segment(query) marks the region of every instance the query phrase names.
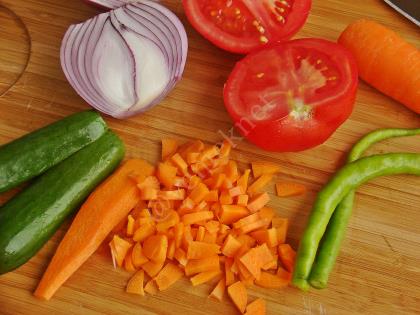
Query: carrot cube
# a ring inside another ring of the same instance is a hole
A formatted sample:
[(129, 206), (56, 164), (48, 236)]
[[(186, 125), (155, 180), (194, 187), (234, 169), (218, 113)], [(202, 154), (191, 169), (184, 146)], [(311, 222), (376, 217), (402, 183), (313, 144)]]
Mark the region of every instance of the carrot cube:
[(279, 172), (280, 171), (280, 167), (274, 163), (261, 161), (257, 161), (252, 163), (252, 171), (253, 169), (254, 178), (257, 178), (265, 174), (274, 174)]
[(208, 271), (200, 273), (190, 278), (190, 280), (193, 286), (196, 286), (207, 282), (220, 275), (221, 273), (220, 269), (215, 271)]
[(223, 297), (226, 287), (225, 278), (223, 277), (218, 283), (212, 291), (209, 296), (210, 297), (214, 298), (219, 301), (222, 301)]
[(130, 279), (127, 285), (126, 290), (127, 293), (136, 294), (143, 296), (145, 295), (143, 286), (144, 282), (144, 272), (145, 271), (141, 270), (135, 273)]
[(229, 234), (225, 240), (225, 241), (221, 249), (223, 254), (228, 257), (234, 257), (235, 255), (241, 247), (242, 245), (235, 237), (230, 234)]
[(166, 290), (167, 289), (171, 286), (177, 281), (183, 277), (184, 273), (180, 268), (172, 263), (168, 263), (159, 273), (156, 277), (155, 280), (157, 286), (160, 291)]
[(238, 281), (228, 287), (228, 294), (231, 299), (235, 305), (241, 313), (244, 313), (247, 303), (248, 299), (247, 292), (246, 288), (242, 282)]
[(261, 209), (269, 202), (270, 198), (267, 192), (260, 194), (255, 197), (248, 203), (247, 208), (253, 213), (254, 213)]
[(176, 140), (167, 138), (168, 139), (162, 139), (162, 152), (161, 156), (162, 160), (164, 160), (169, 157), (176, 153), (176, 152), (178, 148), (178, 144)]
[(307, 188), (303, 185), (298, 183), (286, 182), (276, 183), (277, 196), (282, 197), (287, 197), (301, 195), (305, 193)]
[(205, 258), (188, 260), (187, 264), (185, 267), (185, 273), (188, 277), (189, 276), (199, 273), (209, 271), (213, 271), (220, 270), (219, 257), (218, 255), (212, 255)]
[(199, 259), (208, 257), (210, 255), (216, 255), (220, 253), (220, 246), (219, 246), (215, 244), (204, 243), (206, 242), (191, 241), (188, 248), (187, 255), (187, 259)]
[(219, 215), (219, 221), (224, 224), (231, 224), (248, 215), (249, 215), (249, 210), (245, 207), (240, 206), (236, 205), (222, 205)]

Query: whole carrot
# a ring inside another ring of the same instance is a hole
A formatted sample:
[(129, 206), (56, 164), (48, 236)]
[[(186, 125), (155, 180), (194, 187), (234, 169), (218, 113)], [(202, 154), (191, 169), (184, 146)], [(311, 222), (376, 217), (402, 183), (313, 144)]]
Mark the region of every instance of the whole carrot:
[(420, 51), (415, 47), (407, 42), (393, 31), (375, 22), (366, 20), (359, 20), (349, 25), (340, 36), (338, 42), (350, 50), (355, 57), (359, 68), (359, 74), (362, 79), (385, 94), (400, 102), (415, 112), (420, 113)]

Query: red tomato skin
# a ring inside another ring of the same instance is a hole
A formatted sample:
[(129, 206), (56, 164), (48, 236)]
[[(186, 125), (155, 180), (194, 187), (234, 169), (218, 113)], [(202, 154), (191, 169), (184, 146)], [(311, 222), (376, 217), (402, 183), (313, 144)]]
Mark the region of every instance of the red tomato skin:
[[(358, 74), (356, 62), (350, 52), (345, 53), (349, 68), (353, 69), (350, 77), (351, 83), (345, 95), (324, 103), (315, 109), (313, 116), (310, 120), (310, 125), (307, 123), (297, 124), (294, 120), (294, 127), (291, 127), (287, 119), (280, 121), (269, 121), (262, 123), (255, 122), (251, 119), (247, 117), (239, 116), (234, 109), (235, 105), (231, 101), (231, 89), (234, 84), (234, 77), (237, 69), (245, 58), (251, 58), (252, 55), (269, 48), (273, 46), (281, 45), (281, 43), (273, 43), (254, 52), (238, 62), (229, 77), (225, 85), (223, 95), (224, 93), (225, 106), (233, 121), (236, 129), (244, 137), (249, 141), (264, 150), (274, 152), (297, 152), (313, 148), (326, 142), (332, 135), (350, 116), (353, 110), (356, 98), (358, 83)], [(298, 39), (286, 43), (304, 40), (306, 39)]]
[[(184, 10), (188, 20), (195, 30), (201, 34), (205, 38), (213, 44), (221, 49), (232, 53), (241, 54), (246, 54), (259, 49), (265, 46), (264, 42), (256, 44), (220, 31), (217, 27), (205, 21), (204, 22), (202, 16), (200, 19), (196, 6), (197, 8), (196, 2), (199, 0), (182, 0)], [(286, 41), (293, 37), (304, 25), (309, 15), (312, 5), (312, 0), (296, 0), (299, 8), (299, 12), (296, 12), (299, 17), (293, 21), (292, 26), (287, 28), (286, 34), (280, 34), (273, 42), (279, 42)]]

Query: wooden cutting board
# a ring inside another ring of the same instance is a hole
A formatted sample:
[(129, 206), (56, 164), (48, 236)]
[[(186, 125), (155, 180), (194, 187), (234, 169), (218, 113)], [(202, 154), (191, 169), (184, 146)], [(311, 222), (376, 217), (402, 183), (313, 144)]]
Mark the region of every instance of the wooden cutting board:
[[(353, 216), (338, 262), (327, 289), (303, 293), (293, 288), (281, 290), (250, 289), (250, 298), (264, 297), (268, 304), (268, 314), (420, 314), (420, 179), (408, 176), (396, 176), (374, 180), (359, 190)], [(69, 25), (94, 16), (98, 11), (86, 5), (80, 0), (0, 0), (0, 110), (0, 145), (68, 115), (88, 108), (87, 104), (77, 95), (67, 82), (60, 68), (59, 53), (61, 38)], [(227, 299), (220, 303), (207, 298), (211, 285), (194, 288), (185, 279), (170, 289), (155, 296), (138, 297), (125, 294), (123, 290), (129, 276), (126, 272), (113, 269), (109, 257), (103, 253), (97, 253), (64, 285), (50, 302), (41, 302), (33, 297), (32, 293), (67, 227), (68, 222), (35, 257), (16, 271), (0, 276), (0, 314), (235, 314), (236, 310)], [(145, 114), (125, 120), (106, 118), (111, 127), (123, 138), (127, 146), (127, 157), (140, 157), (154, 163), (158, 160), (161, 137), (174, 137), (182, 141), (199, 138), (210, 143), (220, 140), (222, 133), (229, 134), (232, 124), (223, 106), (222, 87), (233, 65), (240, 57), (222, 51), (213, 46), (192, 29), (185, 18), (180, 0), (162, 1), (177, 13), (186, 26), (190, 42), (189, 56), (184, 78), (173, 92), (159, 105)], [(291, 219), (290, 242), (296, 248), (316, 194), (342, 163), (346, 153), (355, 141), (368, 132), (381, 127), (419, 127), (420, 117), (361, 82), (354, 112), (349, 120), (324, 144), (314, 149), (299, 153), (278, 154), (265, 152), (244, 141), (239, 141), (233, 157), (243, 165), (257, 159), (276, 162), (282, 166), (282, 173), (276, 178), (303, 182), (310, 191), (303, 197), (281, 199), (273, 196), (271, 204), (280, 215)], [(297, 37), (319, 37), (335, 40), (348, 23), (358, 18), (370, 18), (391, 27), (413, 44), (420, 46), (419, 30), (379, 0), (315, 0), (309, 20)], [(420, 138), (405, 138), (377, 144), (369, 153), (396, 151), (420, 152)], [(0, 197), (1, 203), (13, 194), (9, 193)], [(29, 64), (25, 66), (30, 51)]]

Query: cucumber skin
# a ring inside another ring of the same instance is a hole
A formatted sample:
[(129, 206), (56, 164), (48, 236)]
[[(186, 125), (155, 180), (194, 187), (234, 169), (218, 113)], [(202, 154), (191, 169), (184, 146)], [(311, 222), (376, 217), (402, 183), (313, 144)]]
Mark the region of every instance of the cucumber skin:
[(33, 184), (21, 192), (0, 208), (0, 275), (15, 269), (23, 264), (36, 254), (39, 250), (56, 231), (67, 217), (80, 206), (93, 189), (117, 167), (124, 155), (124, 145), (117, 135), (108, 130), (102, 137), (46, 172), (35, 180)]
[(105, 122), (98, 113), (91, 111), (84, 111), (67, 117), (50, 125), (46, 126), (0, 147), (0, 193), (15, 187), (22, 183), (39, 175), (99, 138), (106, 132), (108, 128)]

